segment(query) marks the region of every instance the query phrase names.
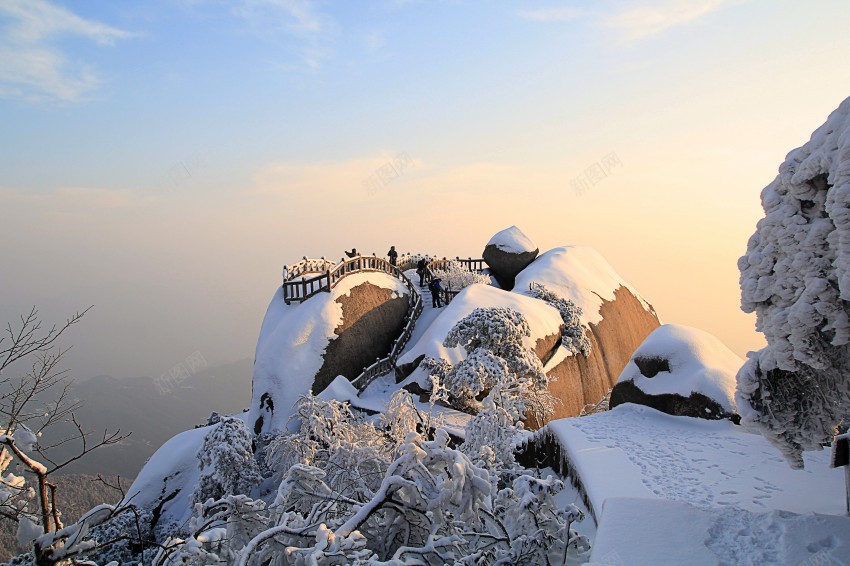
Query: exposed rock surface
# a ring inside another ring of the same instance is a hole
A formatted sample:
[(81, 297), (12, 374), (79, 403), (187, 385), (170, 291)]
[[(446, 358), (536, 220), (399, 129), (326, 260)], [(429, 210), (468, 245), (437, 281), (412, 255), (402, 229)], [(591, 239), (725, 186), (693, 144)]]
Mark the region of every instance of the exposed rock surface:
[(379, 287), (367, 282), (352, 289), (350, 294), (338, 297), (336, 302), (342, 305), (343, 321), (334, 331), (337, 337), (329, 343), (324, 356), (324, 363), (315, 377), (313, 388), (314, 395), (325, 389), (339, 374), (351, 380), (360, 374), (364, 368), (379, 358), (386, 356), (392, 347), (393, 342), (403, 329), (409, 305), (408, 295), (399, 296), (392, 290)]
[(394, 340), (399, 334), (408, 310), (409, 291), (400, 280), (383, 273), (372, 272), (352, 274), (345, 278), (329, 293), (319, 293), (303, 303), (285, 304), (279, 289), (267, 310), (258, 342), (253, 375), (253, 398), (248, 422), (249, 426), (256, 434), (284, 428), (299, 396), (310, 390), (318, 394), (339, 374), (353, 379), (372, 362), (388, 353)]
[(539, 250), (515, 225), (494, 235), (485, 247), (483, 257), (502, 289), (509, 290), (513, 288), (516, 276), (537, 257)]
[(610, 407), (629, 402), (646, 405), (669, 414), (710, 419), (731, 418), (735, 413), (734, 395), (736, 380), (735, 376), (743, 361), (716, 338), (705, 331), (680, 325), (664, 325), (653, 332), (636, 351), (620, 376), (611, 394)]
[(547, 374), (556, 380), (550, 383), (550, 391), (562, 402), (557, 405), (554, 418), (577, 416), (586, 404), (594, 404), (601, 400), (614, 385), (635, 350), (652, 331), (660, 325), (657, 315), (625, 287), (620, 287), (614, 293), (614, 301), (603, 301), (600, 308), (601, 320), (596, 323), (590, 323), (587, 333), (592, 345), (590, 355), (586, 357), (580, 354), (565, 357), (559, 361), (553, 359), (554, 367), (547, 367)]

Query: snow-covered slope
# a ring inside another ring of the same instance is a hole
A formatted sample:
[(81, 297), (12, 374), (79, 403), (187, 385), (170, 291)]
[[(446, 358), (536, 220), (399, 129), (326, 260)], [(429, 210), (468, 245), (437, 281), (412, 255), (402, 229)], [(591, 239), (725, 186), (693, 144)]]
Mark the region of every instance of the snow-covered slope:
[[(701, 330), (681, 325), (666, 324), (654, 330), (637, 349), (619, 377), (618, 382), (630, 381), (648, 395), (677, 394), (687, 398), (694, 392), (700, 393), (720, 404), (723, 409), (730, 413), (735, 411), (734, 397), (736, 384), (736, 374), (744, 362), (713, 335)], [(666, 360), (670, 371), (662, 371), (652, 377), (644, 376), (635, 362), (635, 358)]]
[(592, 248), (581, 246), (566, 246), (555, 248), (540, 255), (516, 277), (514, 293), (529, 294), (529, 287), (532, 282), (541, 284), (559, 297), (573, 301), (583, 310), (582, 323), (586, 326), (591, 323), (596, 324), (602, 320), (600, 309), (604, 301), (614, 301), (617, 288), (624, 287), (630, 291), (651, 311), (651, 306), (631, 287), (621, 278), (601, 255)]
[(203, 427), (185, 431), (175, 436), (162, 445), (147, 462), (127, 492), (124, 502), (130, 502), (139, 507), (150, 510), (160, 507), (160, 514), (156, 528), (176, 524), (182, 524), (190, 517), (192, 504), (191, 497), (198, 485), (200, 470), (197, 454), (203, 445), (205, 436), (213, 427)]
[[(508, 292), (487, 285), (475, 284), (466, 288), (453, 299), (434, 320), (418, 341), (403, 354), (398, 361), (399, 365), (409, 364), (422, 356), (443, 359), (455, 364), (463, 359), (466, 354), (461, 347), (447, 348), (442, 344), (450, 330), (463, 318), (479, 307), (504, 307), (514, 309), (523, 314), (528, 321), (531, 328), (532, 336), (524, 339), (526, 346), (533, 349), (538, 339), (559, 334), (562, 320), (557, 310), (542, 301), (526, 296)], [(418, 380), (423, 370), (417, 369), (409, 379)]]
[(350, 293), (353, 288), (367, 282), (373, 285), (393, 291), (394, 296), (401, 296), (409, 292), (400, 280), (384, 273), (372, 272), (354, 274), (346, 277), (329, 293), (320, 293), (302, 303), (285, 304), (281, 287), (277, 289), (267, 310), (258, 339), (253, 377), (254, 396), (248, 423), (255, 423), (258, 417), (269, 413), (261, 408), (261, 394), (271, 391), (275, 406), (269, 422), (264, 423), (263, 430), (282, 429), (291, 414), (291, 409), (298, 397), (312, 388), (316, 374), (322, 366), (327, 345), (338, 336), (333, 332), (343, 323), (343, 308), (337, 299)]

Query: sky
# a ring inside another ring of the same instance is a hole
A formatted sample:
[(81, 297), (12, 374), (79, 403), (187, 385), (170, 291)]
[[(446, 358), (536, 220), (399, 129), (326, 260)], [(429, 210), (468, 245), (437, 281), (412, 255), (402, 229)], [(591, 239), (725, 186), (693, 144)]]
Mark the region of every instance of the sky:
[(9, 321), (36, 304), (48, 323), (94, 305), (67, 338), (69, 368), (78, 379), (96, 375), (156, 377), (200, 354), (210, 365), (252, 357), (264, 311), (280, 281), (281, 266), (305, 256), (339, 258), (345, 248), (384, 254), (388, 248), (446, 256), (478, 257), (494, 232), (516, 224), (543, 250), (573, 244), (592, 246), (655, 307), (662, 321), (690, 325), (712, 332), (740, 356), (765, 344), (751, 316), (740, 311), (737, 262), (762, 213), (759, 196), (788, 152), (801, 145), (850, 92), (849, 4), (845, 1), (725, 0), (584, 2), (455, 0), (144, 0), (104, 1), (2, 0), (0, 15), (0, 320)]

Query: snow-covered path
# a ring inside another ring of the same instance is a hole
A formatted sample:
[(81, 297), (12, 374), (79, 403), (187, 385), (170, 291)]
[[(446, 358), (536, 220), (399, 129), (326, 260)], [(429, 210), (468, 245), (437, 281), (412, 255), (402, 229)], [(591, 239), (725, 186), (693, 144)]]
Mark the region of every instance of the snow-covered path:
[(433, 308), (431, 295), (427, 288), (418, 286), (419, 277), (414, 268), (405, 272), (405, 274), (414, 284), (414, 289), (419, 293), (422, 298), (423, 304), (423, 310), (416, 323), (410, 339), (401, 354), (402, 356), (411, 348), (415, 345), (441, 311), (441, 309)]
[[(828, 469), (828, 451), (806, 453), (806, 470), (792, 470), (777, 450), (761, 436), (749, 433), (727, 421), (713, 421), (668, 415), (644, 406), (625, 404), (610, 411), (586, 417), (563, 419), (550, 423), (547, 427), (555, 433), (576, 465), (583, 468), (580, 472), (594, 507), (599, 510), (604, 499), (616, 491), (618, 496), (649, 497), (688, 502), (698, 507), (721, 507), (732, 506), (754, 511), (778, 509), (801, 513), (812, 512), (842, 515), (844, 483), (843, 470)], [(606, 454), (618, 454), (618, 469), (602, 468), (599, 464), (612, 461)], [(620, 493), (625, 484), (644, 487), (632, 493)]]
[(714, 421), (668, 415), (644, 406), (626, 404), (604, 413), (583, 417), (557, 420), (547, 425), (565, 451), (585, 489), (599, 523), (591, 563), (642, 565), (674, 564), (715, 565), (750, 564), (850, 564), (850, 521), (844, 513), (844, 471), (828, 468), (828, 451), (805, 453), (806, 470), (792, 470), (777, 450), (760, 435), (752, 434), (726, 420)]

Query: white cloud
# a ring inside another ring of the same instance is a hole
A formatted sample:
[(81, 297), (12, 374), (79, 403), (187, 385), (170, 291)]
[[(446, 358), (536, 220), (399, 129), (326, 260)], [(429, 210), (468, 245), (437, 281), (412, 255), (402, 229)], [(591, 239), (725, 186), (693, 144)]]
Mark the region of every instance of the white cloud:
[(617, 30), (626, 41), (636, 41), (655, 35), (676, 27), (690, 23), (715, 11), (724, 5), (738, 0), (656, 0), (652, 2), (631, 3), (624, 7), (622, 2), (609, 4), (610, 9), (601, 8), (599, 3), (592, 11), (573, 6), (564, 6), (548, 7), (519, 11), (518, 15), (522, 18), (531, 21), (545, 23), (559, 23), (577, 20), (585, 20), (591, 23)]
[(622, 31), (628, 40), (639, 40), (694, 21), (715, 11), (731, 0), (693, 0), (686, 2), (679, 0), (668, 0), (648, 6), (644, 6), (623, 10), (606, 19), (606, 24)]
[(544, 8), (532, 10), (523, 10), (518, 12), (519, 16), (530, 21), (543, 22), (564, 22), (578, 19), (586, 15), (585, 11), (575, 7), (568, 6), (560, 7)]
[(93, 41), (99, 45), (112, 45), (117, 40), (132, 37), (131, 33), (94, 21), (84, 19), (69, 11), (46, 0), (4, 0), (0, 5), (0, 16), (7, 21), (0, 33), (0, 96), (37, 99), (50, 98), (65, 101), (75, 101), (98, 86), (100, 82), (92, 66), (84, 62), (72, 61), (54, 44), (56, 40), (67, 37), (80, 37)]
[(325, 25), (324, 18), (318, 13), (310, 0), (242, 0), (239, 4), (233, 8), (234, 13), (254, 23), (276, 27), (282, 27), (296, 33), (317, 33), (323, 31)]

